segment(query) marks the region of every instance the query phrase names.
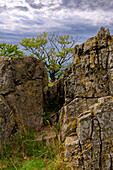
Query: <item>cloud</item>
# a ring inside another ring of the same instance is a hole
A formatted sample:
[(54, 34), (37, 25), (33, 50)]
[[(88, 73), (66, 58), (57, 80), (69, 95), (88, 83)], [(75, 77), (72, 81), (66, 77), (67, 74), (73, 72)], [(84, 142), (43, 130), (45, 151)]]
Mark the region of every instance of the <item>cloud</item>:
[(27, 2), (31, 8), (35, 9), (39, 9), (43, 8), (43, 4), (39, 1), (36, 1), (36, 2), (33, 0), (25, 0), (26, 4)]
[(80, 8), (78, 9), (89, 10), (98, 10), (96, 9), (108, 10), (113, 9), (113, 1), (109, 0), (89, 0), (91, 1), (87, 0), (62, 0), (62, 7), (67, 8), (68, 8), (72, 7), (76, 9)]
[(42, 9), (46, 7), (50, 9), (51, 10), (52, 8), (52, 10), (57, 8), (61, 6), (60, 5), (62, 1), (62, 0), (57, 1), (57, 0), (52, 1), (54, 0), (25, 0), (26, 3), (29, 4), (30, 7), (36, 9)]
[(43, 6), (40, 2), (40, 4), (31, 3), (33, 4), (30, 4), (31, 7), (35, 9), (39, 9), (43, 8)]
[(43, 20), (39, 19), (37, 19), (34, 23), (34, 20), (33, 19), (25, 20), (27, 19), (22, 19), (21, 22), (22, 25), (26, 25), (30, 27), (34, 25), (43, 25), (44, 24)]
[(13, 8), (24, 11), (28, 11), (29, 10), (28, 7), (24, 6), (16, 6)]
[(1, 6), (0, 7), (0, 11), (1, 13), (6, 11), (7, 10), (7, 6), (5, 5)]
[(88, 35), (92, 36), (95, 35), (99, 28), (99, 27), (103, 26), (108, 27), (112, 30), (113, 13), (112, 8), (113, 10), (113, 2), (109, 0), (74, 0), (19, 0), (0, 0), (0, 41), (5, 40), (9, 42), (14, 40), (14, 42), (25, 37), (31, 37), (41, 33), (44, 31), (62, 33), (60, 34), (82, 35), (82, 37), (89, 37)]

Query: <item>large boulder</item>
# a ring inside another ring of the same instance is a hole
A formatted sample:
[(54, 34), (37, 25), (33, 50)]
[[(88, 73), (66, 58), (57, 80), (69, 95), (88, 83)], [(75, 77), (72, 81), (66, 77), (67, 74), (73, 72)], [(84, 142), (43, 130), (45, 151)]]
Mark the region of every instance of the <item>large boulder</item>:
[(112, 84), (113, 78), (113, 37), (108, 34), (109, 30), (106, 30), (102, 27), (96, 36), (87, 40), (86, 42), (80, 45), (76, 45), (74, 49), (74, 57), (72, 66), (66, 70), (65, 77), (65, 90), (66, 88), (65, 95), (65, 102), (66, 104), (73, 100), (73, 99), (77, 97), (86, 98), (96, 98), (105, 96), (113, 94), (113, 82)]
[(113, 107), (113, 36), (110, 36), (109, 29), (105, 30), (102, 26), (101, 28), (96, 36), (87, 40), (86, 42), (80, 45), (76, 45), (74, 49), (74, 57), (72, 65), (66, 69), (64, 80), (64, 88), (65, 100), (64, 107), (60, 111), (60, 120), (61, 130), (60, 128), (61, 138), (62, 142), (64, 142), (65, 154), (65, 160), (71, 162), (75, 169), (87, 169), (85, 170), (94, 169), (113, 169)]
[(113, 160), (113, 109), (113, 98), (110, 96), (106, 96), (108, 97), (103, 97), (98, 99), (98, 102), (93, 105), (89, 107), (89, 110), (83, 112), (72, 122), (70, 122), (71, 128), (75, 126), (75, 131), (72, 132), (70, 128), (70, 132), (68, 135), (65, 139), (64, 145), (65, 147), (65, 161), (67, 161), (71, 162), (71, 166), (75, 166), (75, 169), (79, 168), (88, 170), (91, 169), (109, 169), (109, 170), (113, 168), (112, 166)]
[(20, 128), (23, 129), (27, 129), (32, 128), (36, 130), (40, 127), (41, 119), (41, 114), (43, 114), (43, 90), (48, 84), (48, 76), (46, 68), (44, 63), (33, 57), (14, 57), (10, 59), (11, 60), (1, 57), (0, 58), (0, 136), (2, 143), (4, 138), (8, 138)]

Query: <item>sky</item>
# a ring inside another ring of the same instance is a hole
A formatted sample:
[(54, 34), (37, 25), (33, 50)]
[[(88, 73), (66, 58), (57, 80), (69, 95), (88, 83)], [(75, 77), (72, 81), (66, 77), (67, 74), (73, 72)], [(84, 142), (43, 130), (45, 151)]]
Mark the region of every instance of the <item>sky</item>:
[(68, 34), (76, 39), (78, 44), (84, 42), (88, 39), (96, 35), (101, 26), (103, 26), (110, 29), (110, 33), (113, 34), (113, 0), (0, 0), (0, 43), (6, 42), (4, 43), (18, 44), (24, 37), (28, 38), (31, 37), (36, 36), (46, 30), (49, 33), (54, 33), (62, 35)]

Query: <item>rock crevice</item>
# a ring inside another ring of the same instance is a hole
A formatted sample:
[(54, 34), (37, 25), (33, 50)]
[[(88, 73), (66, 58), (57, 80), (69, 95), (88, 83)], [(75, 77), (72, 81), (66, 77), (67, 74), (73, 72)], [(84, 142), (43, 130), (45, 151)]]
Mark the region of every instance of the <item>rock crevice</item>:
[[(19, 128), (26, 129), (32, 128), (37, 131), (40, 127), (42, 120), (41, 116), (45, 110), (50, 112), (49, 113), (58, 111), (57, 114), (52, 115), (53, 122), (59, 122), (60, 126), (60, 134), (62, 143), (64, 143), (64, 160), (69, 161), (71, 166), (75, 169), (83, 169), (87, 170), (94, 169), (110, 170), (113, 169), (113, 38), (108, 29), (101, 27), (96, 36), (89, 39), (84, 43), (75, 46), (74, 51), (74, 58), (72, 63), (65, 71), (64, 77), (60, 79), (52, 86), (48, 88), (48, 75), (43, 62), (40, 61), (33, 57), (21, 57), (13, 58), (10, 60), (0, 57), (0, 140), (2, 145), (17, 132)], [(49, 142), (50, 135), (46, 138)], [(56, 137), (55, 133), (54, 137)]]

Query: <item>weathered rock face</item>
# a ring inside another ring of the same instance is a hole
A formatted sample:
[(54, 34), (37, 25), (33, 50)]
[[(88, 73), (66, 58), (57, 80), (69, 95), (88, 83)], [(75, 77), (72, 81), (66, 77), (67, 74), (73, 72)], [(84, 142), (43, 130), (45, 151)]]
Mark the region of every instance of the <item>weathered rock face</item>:
[(93, 98), (105, 96), (113, 94), (113, 84), (111, 83), (113, 80), (113, 36), (110, 36), (109, 32), (104, 30), (103, 26), (99, 32), (98, 32), (97, 36), (87, 40), (87, 42), (80, 45), (75, 46), (74, 58), (72, 67), (68, 70), (66, 74), (69, 76), (65, 78), (65, 100), (66, 104), (73, 100), (74, 98), (78, 97)]
[[(92, 169), (109, 170), (113, 170), (113, 36), (110, 36), (109, 30), (102, 27), (95, 37), (89, 39), (83, 44), (75, 46), (74, 51), (74, 57), (72, 65), (67, 68), (64, 78), (59, 80), (51, 88), (47, 87), (48, 83), (48, 79), (47, 72), (44, 66), (44, 63), (32, 57), (20, 58), (13, 58), (10, 60), (0, 57), (0, 139), (2, 145), (17, 132), (19, 128), (32, 128), (36, 130), (40, 127), (41, 115), (43, 112), (43, 106), (53, 103), (57, 106), (65, 104), (58, 113), (60, 116), (60, 121), (61, 127), (60, 131), (61, 135), (61, 139), (64, 144), (65, 152), (65, 160), (70, 162), (74, 169), (83, 169), (88, 170)], [(58, 121), (56, 114), (51, 118)], [(47, 138), (48, 141), (50, 139), (50, 135)], [(40, 131), (41, 136), (43, 131)]]
[[(46, 108), (51, 109), (53, 109), (49, 107), (55, 107), (53, 108), (54, 112), (56, 110), (58, 110), (63, 106), (64, 102), (64, 80), (65, 79), (61, 78), (59, 80), (54, 83), (51, 87), (48, 87), (48, 86), (44, 88), (44, 103)], [(55, 108), (56, 107), (58, 108)]]
[(40, 125), (41, 117), (42, 112), (43, 114), (43, 91), (44, 87), (48, 85), (48, 76), (43, 62), (41, 62), (35, 58), (31, 57), (22, 57), (12, 58), (11, 60), (5, 59), (1, 57), (0, 60), (0, 137), (2, 142), (4, 141), (5, 137), (9, 138), (11, 134), (15, 133), (17, 129), (21, 126), (21, 128), (32, 128), (36, 130)]
[[(72, 162), (72, 165), (76, 168), (94, 169), (112, 169), (113, 157), (113, 98), (110, 96), (106, 96), (108, 97), (103, 97), (98, 99), (98, 102), (88, 108), (90, 109), (81, 113), (75, 120), (70, 122), (70, 128), (68, 125), (68, 134), (65, 138), (64, 147), (65, 145), (65, 160), (68, 161)], [(70, 130), (73, 129), (73, 131)]]
[(60, 111), (61, 133), (61, 138), (64, 143), (65, 149), (65, 160), (71, 162), (76, 169), (112, 169), (113, 167), (113, 36), (110, 36), (109, 29), (106, 30), (102, 27), (98, 33), (97, 36), (90, 39), (86, 42), (80, 45), (75, 46), (75, 49), (73, 63), (71, 67), (67, 69), (64, 79), (65, 105)]

